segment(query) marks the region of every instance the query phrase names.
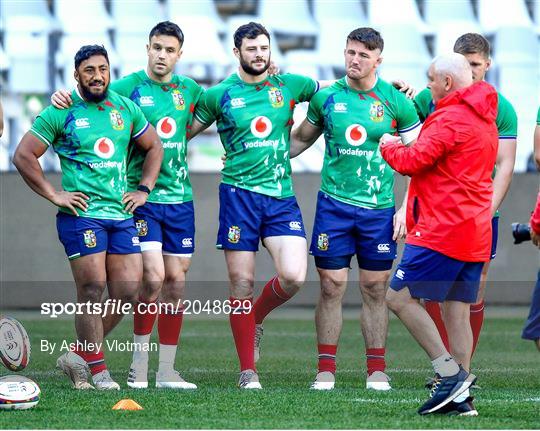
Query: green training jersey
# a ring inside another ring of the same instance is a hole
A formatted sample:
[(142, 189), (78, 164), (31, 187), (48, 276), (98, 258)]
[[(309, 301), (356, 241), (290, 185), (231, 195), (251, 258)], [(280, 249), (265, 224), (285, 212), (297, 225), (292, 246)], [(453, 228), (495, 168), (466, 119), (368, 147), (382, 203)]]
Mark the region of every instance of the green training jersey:
[(540, 125), (540, 106), (537, 113), (537, 125)]
[[(148, 198), (148, 202), (172, 204), (187, 202), (193, 199), (192, 189), (187, 167), (187, 140), (186, 135), (187, 125), (191, 123), (195, 106), (204, 90), (196, 82), (189, 78), (173, 74), (172, 80), (167, 83), (161, 83), (151, 80), (145, 71), (141, 70), (112, 83), (111, 89), (130, 99), (140, 107), (146, 118), (155, 128), (163, 144), (164, 154), (159, 176), (155, 186)], [(145, 154), (136, 147), (132, 147), (128, 165), (128, 189), (135, 190), (140, 180)]]
[[(131, 139), (141, 136), (147, 129), (148, 123), (139, 107), (130, 100), (110, 90), (105, 100), (99, 103), (86, 102), (75, 89), (71, 95), (73, 102), (69, 109), (58, 109), (49, 105), (37, 118), (29, 131), (47, 146), (51, 145), (60, 158), (62, 174), (62, 187), (67, 192), (82, 192), (89, 197), (87, 212), (77, 209), (78, 214), (83, 217), (121, 220), (131, 218), (131, 214), (124, 212), (121, 200), (127, 189), (126, 167), (127, 157)], [(58, 208), (61, 212), (71, 213), (67, 208)]]
[(270, 76), (258, 83), (253, 84), (245, 82), (235, 73), (219, 84), (207, 90), (197, 106), (195, 113), (197, 120), (206, 125), (216, 121), (221, 141), (226, 153), (226, 161), (222, 173), (222, 182), (237, 187), (278, 198), (293, 196), (289, 153), (290, 145), (290, 133), (293, 122), (293, 113), (295, 105), (299, 102), (308, 101), (318, 89), (318, 81), (299, 75), (289, 74)]
[(379, 140), (384, 133), (400, 134), (404, 143), (408, 144), (418, 136), (420, 129), (420, 122), (412, 102), (387, 82), (379, 79), (370, 91), (358, 91), (348, 86), (346, 78), (342, 78), (331, 86), (318, 92), (311, 100), (307, 116), (309, 122), (323, 130), (326, 145), (322, 176), (321, 190), (336, 199), (346, 203), (367, 208), (386, 208), (394, 206), (394, 171), (382, 158), (379, 147)]
[[(517, 138), (517, 115), (511, 103), (502, 95), (498, 92), (498, 111), (496, 119), (496, 123), (498, 130), (500, 140)], [(435, 109), (430, 90), (427, 88), (421, 91), (415, 98), (414, 101), (415, 107), (422, 122), (424, 122), (427, 118)]]
[[(511, 103), (502, 95), (498, 91), (498, 110), (496, 120), (496, 124), (498, 131), (499, 141), (509, 140), (513, 140), (517, 139), (517, 129), (518, 125), (517, 120), (517, 115)], [(415, 107), (422, 122), (434, 111), (435, 107), (429, 88), (424, 88), (415, 98)], [(496, 174), (496, 165), (493, 171), (493, 178)], [(499, 217), (499, 211), (497, 210), (494, 216)]]

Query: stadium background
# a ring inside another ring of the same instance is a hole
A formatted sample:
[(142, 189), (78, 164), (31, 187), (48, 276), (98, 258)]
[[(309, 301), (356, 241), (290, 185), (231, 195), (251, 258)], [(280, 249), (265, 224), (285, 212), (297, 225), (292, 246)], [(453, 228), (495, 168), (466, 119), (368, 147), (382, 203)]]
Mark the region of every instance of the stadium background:
[[(511, 101), (517, 112), (519, 121), (516, 175), (502, 210), (498, 254), (490, 272), (491, 287), (487, 297), (489, 303), (526, 304), (529, 300), (538, 259), (536, 251), (528, 244), (513, 247), (510, 232), (511, 221), (527, 221), (539, 181), (531, 163), (533, 131), (540, 98), (540, 1), (522, 0), (375, 0), (355, 1), (291, 0), (217, 0), (213, 1), (137, 0), (34, 0), (26, 1), (2, 0), (0, 8), (0, 72), (5, 128), (0, 144), (1, 281), (0, 306), (35, 307), (45, 298), (73, 299), (73, 288), (67, 286), (71, 275), (54, 227), (54, 208), (31, 192), (16, 173), (10, 159), (20, 138), (43, 107), (47, 106), (50, 93), (58, 88), (72, 88), (73, 54), (83, 43), (102, 43), (109, 51), (114, 78), (145, 67), (147, 34), (159, 20), (170, 19), (180, 25), (185, 35), (184, 52), (176, 71), (192, 77), (205, 86), (212, 85), (236, 69), (237, 63), (232, 53), (232, 34), (239, 25), (252, 20), (264, 23), (272, 34), (272, 56), (283, 72), (301, 73), (321, 79), (332, 79), (343, 75), (343, 48), (348, 31), (367, 24), (381, 30), (385, 43), (380, 74), (383, 79), (403, 78), (419, 89), (424, 88), (426, 71), (433, 56), (451, 50), (456, 37), (467, 31), (481, 32), (491, 41), (493, 65), (486, 77)], [(191, 297), (226, 297), (226, 273), (222, 254), (213, 248), (217, 223), (217, 188), (222, 150), (214, 126), (189, 144), (189, 165), (194, 186), (197, 221), (197, 250), (189, 276), (200, 288), (188, 290)], [(324, 145), (320, 139), (314, 147), (292, 162), (297, 193), (309, 233), (312, 223)], [(310, 258), (308, 278), (311, 287), (294, 299), (296, 303), (313, 304), (317, 295), (316, 271)], [(40, 161), (49, 176), (59, 185), (59, 162), (50, 150)], [(273, 268), (267, 253), (259, 253), (256, 280), (263, 281), (272, 276)], [(346, 303), (357, 303), (359, 299), (356, 289), (349, 289)], [(296, 121), (301, 119), (308, 107), (303, 104), (297, 108)], [(41, 285), (36, 295), (35, 282)], [(358, 279), (355, 269), (350, 277)], [(398, 179), (397, 192), (403, 187)]]
[[(364, 373), (363, 343), (358, 329), (358, 286), (348, 288), (338, 363), (338, 388), (330, 394), (307, 390), (316, 366), (316, 344), (312, 309), (318, 290), (317, 276), (310, 258), (307, 285), (291, 303), (309, 305), (304, 309), (286, 306), (276, 311), (265, 324), (264, 350), (259, 369), (265, 390), (255, 394), (236, 390), (237, 368), (234, 345), (225, 316), (190, 315), (182, 332), (177, 367), (200, 388), (187, 394), (150, 388), (144, 392), (124, 389), (131, 357), (127, 352), (108, 352), (107, 360), (112, 374), (122, 386), (120, 393), (97, 393), (70, 390), (66, 378), (53, 370), (57, 356), (40, 350), (40, 339), (58, 342), (74, 339), (73, 317), (51, 319), (39, 316), (35, 308), (41, 301), (72, 301), (74, 292), (70, 271), (54, 227), (55, 208), (31, 192), (9, 162), (15, 146), (55, 88), (71, 86), (72, 55), (83, 42), (102, 43), (109, 49), (115, 77), (143, 68), (146, 63), (144, 46), (151, 26), (166, 17), (180, 24), (187, 38), (178, 72), (192, 76), (206, 86), (214, 83), (235, 68), (230, 35), (238, 25), (253, 20), (265, 23), (273, 35), (273, 56), (283, 71), (297, 72), (324, 79), (343, 75), (342, 50), (347, 32), (365, 24), (382, 30), (386, 45), (381, 76), (386, 79), (401, 77), (422, 88), (426, 69), (433, 55), (451, 49), (455, 37), (469, 30), (484, 33), (493, 44), (494, 65), (487, 76), (515, 106), (520, 120), (516, 174), (501, 214), (499, 252), (491, 270), (487, 303), (524, 304), (529, 301), (538, 262), (538, 252), (529, 244), (511, 245), (510, 222), (527, 220), (539, 185), (537, 173), (525, 173), (532, 148), (532, 133), (539, 100), (539, 65), (540, 1), (510, 0), (385, 0), (355, 1), (271, 0), (161, 1), (1, 0), (0, 5), (0, 81), (6, 128), (0, 142), (0, 310), (20, 320), (31, 335), (32, 355), (30, 366), (21, 373), (37, 381), (44, 393), (38, 406), (30, 411), (0, 413), (0, 429), (70, 428), (137, 429), (171, 428), (278, 429), (414, 428), (453, 429), (480, 428), (499, 429), (538, 428), (538, 354), (531, 343), (519, 339), (527, 307), (487, 307), (487, 317), (474, 366), (484, 388), (475, 395), (479, 418), (418, 417), (415, 410), (427, 395), (422, 383), (431, 372), (426, 356), (398, 320), (391, 317), (386, 356), (394, 390), (386, 394), (374, 394), (362, 389)], [(189, 276), (188, 299), (227, 297), (224, 256), (213, 248), (217, 223), (217, 201), (221, 148), (214, 129), (190, 142), (189, 158), (197, 215), (197, 250)], [(293, 163), (295, 187), (307, 227), (311, 231), (323, 149), (322, 142)], [(139, 412), (118, 412), (110, 409), (120, 398), (133, 398), (146, 409)], [(269, 257), (262, 251), (257, 262), (258, 283), (274, 275)], [(55, 185), (60, 184), (56, 156), (49, 154), (41, 162)], [(115, 340), (126, 341), (132, 338), (132, 320), (126, 317), (112, 335)], [(152, 355), (149, 369), (155, 372), (158, 359)], [(306, 106), (300, 106), (296, 115), (301, 118)]]

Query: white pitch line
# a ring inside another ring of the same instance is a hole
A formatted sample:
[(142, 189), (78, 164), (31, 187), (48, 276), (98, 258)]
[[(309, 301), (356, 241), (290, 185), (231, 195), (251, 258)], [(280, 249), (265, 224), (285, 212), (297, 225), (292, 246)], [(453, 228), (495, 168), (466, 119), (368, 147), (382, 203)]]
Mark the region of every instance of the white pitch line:
[(379, 404), (383, 403), (390, 404), (397, 404), (395, 403), (401, 404), (418, 403), (422, 401), (420, 398), (398, 399), (384, 399), (378, 398), (374, 399), (356, 398), (355, 399), (351, 399), (352, 402), (373, 403)]

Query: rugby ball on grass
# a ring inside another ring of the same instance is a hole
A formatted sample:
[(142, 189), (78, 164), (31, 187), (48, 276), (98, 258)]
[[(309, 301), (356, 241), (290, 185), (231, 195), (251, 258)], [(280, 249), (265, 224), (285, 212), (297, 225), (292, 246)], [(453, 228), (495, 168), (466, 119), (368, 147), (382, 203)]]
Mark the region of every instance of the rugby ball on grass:
[(0, 320), (0, 359), (7, 368), (12, 371), (21, 371), (28, 365), (31, 351), (30, 341), (27, 333), (23, 326), (15, 319), (10, 317), (2, 317)]
[(40, 387), (33, 381), (26, 377), (18, 375), (9, 375), (7, 376), (0, 377), (0, 409), (5, 410), (12, 410), (16, 409), (21, 410), (29, 409), (35, 406), (39, 402), (40, 396)]

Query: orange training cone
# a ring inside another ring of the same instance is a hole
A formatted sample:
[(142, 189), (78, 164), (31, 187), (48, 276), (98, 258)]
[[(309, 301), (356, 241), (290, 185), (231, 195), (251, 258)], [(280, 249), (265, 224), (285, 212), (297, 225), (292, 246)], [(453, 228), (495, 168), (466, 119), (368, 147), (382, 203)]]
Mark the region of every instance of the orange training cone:
[(112, 410), (127, 410), (131, 411), (138, 410), (143, 410), (143, 407), (133, 400), (131, 399), (123, 399), (118, 402), (112, 407)]

